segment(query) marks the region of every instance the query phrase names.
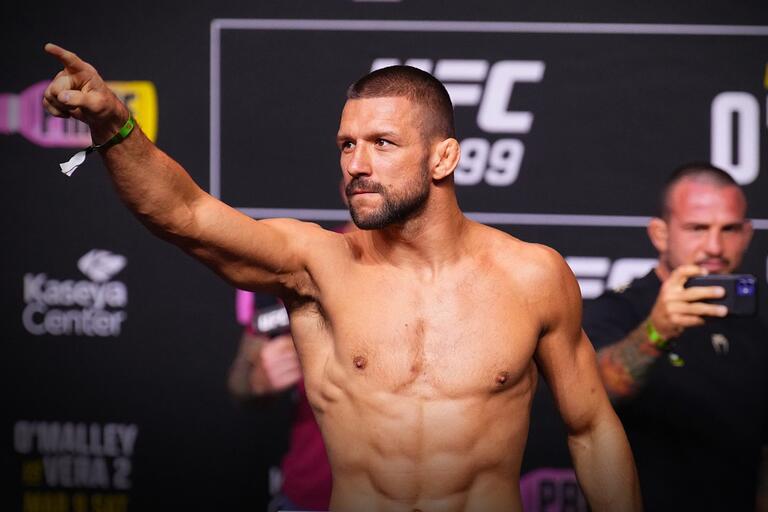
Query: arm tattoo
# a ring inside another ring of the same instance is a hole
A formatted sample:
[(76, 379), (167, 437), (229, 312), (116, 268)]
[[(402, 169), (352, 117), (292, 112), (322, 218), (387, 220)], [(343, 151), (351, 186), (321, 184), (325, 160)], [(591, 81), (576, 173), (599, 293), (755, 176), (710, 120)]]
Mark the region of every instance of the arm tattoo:
[(609, 396), (613, 400), (631, 396), (639, 390), (645, 382), (648, 370), (661, 354), (659, 350), (648, 342), (645, 326), (644, 322), (632, 331), (623, 339), (598, 351), (598, 364), (603, 381)]

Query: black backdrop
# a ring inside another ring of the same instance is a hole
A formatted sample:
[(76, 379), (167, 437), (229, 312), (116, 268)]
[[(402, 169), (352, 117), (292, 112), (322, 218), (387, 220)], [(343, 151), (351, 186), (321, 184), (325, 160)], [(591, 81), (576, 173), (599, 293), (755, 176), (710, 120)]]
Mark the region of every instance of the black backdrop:
[[(69, 179), (58, 172), (57, 163), (66, 160), (82, 142), (73, 126), (57, 127), (42, 115), (33, 85), (51, 78), (60, 66), (41, 49), (50, 40), (78, 52), (119, 88), (146, 128), (157, 118), (156, 143), (182, 163), (201, 186), (254, 216), (292, 215), (330, 225), (344, 217), (337, 192), (338, 166), (333, 140), (346, 84), (384, 62), (408, 62), (435, 72), (451, 89), (465, 158), (459, 171), (459, 202), (473, 216), (522, 238), (551, 245), (568, 258), (587, 299), (647, 269), (655, 256), (641, 226), (654, 211), (655, 193), (667, 171), (683, 161), (715, 158), (745, 185), (757, 232), (743, 269), (757, 275), (765, 288), (768, 245), (766, 94), (768, 87), (768, 10), (757, 2), (643, 4), (643, 11), (594, 3), (531, 5), (514, 2), (359, 1), (221, 2), (191, 9), (162, 1), (52, 7), (6, 6), (0, 21), (0, 153), (3, 227), (2, 304), (2, 393), (0, 509), (7, 510), (139, 510), (198, 508), (260, 510), (267, 499), (266, 471), (285, 447), (287, 411), (279, 409), (267, 415), (237, 406), (226, 394), (225, 376), (241, 331), (235, 321), (233, 289), (174, 248), (151, 237), (118, 202), (100, 161), (93, 157)], [(537, 397), (523, 470), (568, 464), (563, 429), (543, 390)]]

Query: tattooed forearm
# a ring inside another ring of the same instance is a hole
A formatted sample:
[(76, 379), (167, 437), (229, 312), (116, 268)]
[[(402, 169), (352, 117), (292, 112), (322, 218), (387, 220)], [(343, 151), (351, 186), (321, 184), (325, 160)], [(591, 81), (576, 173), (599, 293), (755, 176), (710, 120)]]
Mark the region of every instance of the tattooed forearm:
[(657, 359), (662, 352), (649, 343), (644, 323), (632, 331), (622, 340), (614, 344), (599, 350), (597, 355), (600, 372), (607, 391), (612, 400), (630, 396), (637, 392), (644, 384), (649, 368)]

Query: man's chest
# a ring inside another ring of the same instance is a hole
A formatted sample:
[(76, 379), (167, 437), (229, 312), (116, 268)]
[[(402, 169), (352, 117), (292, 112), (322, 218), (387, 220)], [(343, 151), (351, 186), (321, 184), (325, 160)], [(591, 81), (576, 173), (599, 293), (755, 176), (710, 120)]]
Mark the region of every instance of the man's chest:
[(401, 276), (369, 273), (365, 278), (350, 279), (330, 292), (324, 314), (333, 338), (334, 361), (345, 377), (371, 384), (378, 388), (413, 394), (457, 396), (482, 390), (507, 389), (519, 381), (530, 366), (540, 330), (536, 313), (529, 310), (521, 294), (497, 278), (470, 273), (421, 282), (417, 279), (406, 279)]

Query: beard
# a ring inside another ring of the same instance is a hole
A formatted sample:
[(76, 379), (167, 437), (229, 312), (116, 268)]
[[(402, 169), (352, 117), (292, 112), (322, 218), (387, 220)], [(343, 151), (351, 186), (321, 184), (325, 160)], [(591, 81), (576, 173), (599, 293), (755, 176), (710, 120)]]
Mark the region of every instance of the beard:
[(354, 208), (350, 199), (349, 204), (349, 211), (355, 225), (360, 229), (369, 230), (380, 229), (391, 225), (405, 222), (422, 211), (426, 203), (430, 190), (430, 180), (428, 174), (428, 169), (425, 167), (419, 176), (403, 187), (402, 192), (392, 192), (380, 184), (364, 178), (353, 178), (345, 188), (345, 193), (349, 199), (356, 190), (363, 190), (379, 194), (383, 199), (382, 204), (373, 211), (364, 214)]

